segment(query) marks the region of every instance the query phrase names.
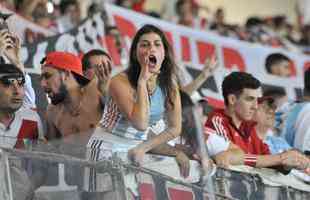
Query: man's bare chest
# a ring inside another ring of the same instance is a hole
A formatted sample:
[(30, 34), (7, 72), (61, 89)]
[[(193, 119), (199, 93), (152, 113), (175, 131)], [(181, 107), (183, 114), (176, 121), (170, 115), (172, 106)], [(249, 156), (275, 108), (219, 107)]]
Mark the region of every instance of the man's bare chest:
[(63, 110), (58, 113), (56, 121), (56, 128), (64, 135), (74, 134), (86, 132), (95, 128), (97, 125), (101, 117), (102, 112), (98, 109), (90, 108), (85, 108), (78, 111), (80, 112), (74, 113), (68, 112), (67, 110)]

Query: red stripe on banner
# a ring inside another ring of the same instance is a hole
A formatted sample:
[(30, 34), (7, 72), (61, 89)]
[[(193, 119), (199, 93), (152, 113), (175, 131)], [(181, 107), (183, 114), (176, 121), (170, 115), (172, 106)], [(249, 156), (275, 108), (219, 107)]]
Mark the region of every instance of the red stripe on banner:
[(296, 69), (296, 68), (295, 64), (291, 59), (289, 63), (289, 64), (291, 75), (292, 76), (296, 76), (296, 72), (297, 74)]
[(216, 99), (211, 97), (204, 97), (206, 98), (209, 105), (216, 108), (222, 108), (222, 110), (225, 106), (223, 101), (221, 100)]
[(181, 41), (182, 53), (182, 57), (183, 61), (189, 61), (187, 62), (191, 61), (191, 50), (190, 45), (189, 38), (184, 36), (181, 36)]
[(154, 189), (152, 184), (147, 183), (143, 183), (139, 185), (139, 189), (140, 197), (141, 200), (156, 200), (156, 197)]
[(165, 31), (165, 35), (169, 43), (172, 47), (174, 46), (173, 37), (171, 32)]
[(197, 45), (199, 61), (200, 64), (204, 64), (206, 60), (206, 58), (210, 58), (211, 56), (215, 54), (215, 45), (213, 44), (202, 41), (197, 41)]
[(193, 196), (192, 192), (183, 190), (181, 190), (173, 188), (168, 188), (169, 197), (171, 197), (168, 199), (173, 200), (193, 200)]
[(246, 71), (245, 68), (245, 64), (244, 60), (238, 51), (234, 49), (227, 47), (223, 47), (222, 51), (223, 51), (224, 62), (224, 66), (229, 69), (236, 67), (240, 70), (238, 71)]
[(116, 46), (115, 39), (113, 36), (109, 35), (108, 35), (104, 37), (106, 38), (105, 39), (107, 46), (108, 51), (111, 57), (114, 64), (114, 65), (118, 66), (122, 64), (121, 63), (120, 55)]
[(135, 35), (137, 30), (136, 27), (132, 21), (127, 20), (123, 17), (122, 16), (114, 15), (114, 19), (116, 24), (118, 28), (118, 29), (123, 37), (125, 36), (129, 36), (132, 40), (134, 36)]

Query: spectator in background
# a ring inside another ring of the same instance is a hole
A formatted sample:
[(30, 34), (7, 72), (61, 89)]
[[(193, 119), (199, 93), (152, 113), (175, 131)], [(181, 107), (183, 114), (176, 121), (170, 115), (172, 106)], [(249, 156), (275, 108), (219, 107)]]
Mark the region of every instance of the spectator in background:
[(250, 74), (243, 72), (233, 72), (225, 77), (222, 86), (222, 91), (226, 108), (225, 110), (216, 110), (209, 115), (205, 125), (206, 129), (206, 134), (218, 134), (239, 147), (243, 152), (243, 154), (232, 154), (230, 158), (236, 160), (239, 164), (243, 164), (255, 167), (273, 167), (277, 166), (286, 167), (295, 167), (299, 169), (306, 169), (309, 163), (308, 159), (301, 155), (296, 151), (286, 151), (280, 154), (271, 155), (268, 147), (258, 136), (255, 129), (255, 122), (252, 121), (258, 106), (257, 101), (260, 96), (261, 98), (261, 85), (259, 81)]
[(225, 26), (225, 15), (224, 10), (223, 8), (219, 8), (215, 11), (214, 16), (213, 22), (210, 28), (213, 29), (218, 29), (216, 30), (220, 29), (220, 28)]
[[(55, 27), (52, 17), (49, 14), (47, 10), (47, 0), (24, 0), (16, 2), (16, 10), (20, 15), (44, 28), (49, 29)], [(45, 37), (43, 34), (33, 32), (30, 28), (28, 28), (24, 30), (25, 37), (24, 35), (26, 45), (27, 44), (32, 43), (36, 41)]]
[(275, 135), (274, 127), (275, 125), (275, 113), (277, 106), (274, 99), (270, 96), (264, 96), (258, 99), (258, 108), (254, 116), (254, 118), (257, 123), (256, 127), (255, 125), (256, 132), (260, 139), (265, 142), (268, 146), (271, 154), (276, 154), (281, 153), (287, 150), (291, 149), (291, 146), (282, 138)]
[(15, 10), (15, 7), (14, 0), (0, 0), (0, 4), (5, 7), (11, 10)]
[(23, 16), (29, 20), (33, 21), (33, 14), (36, 9), (46, 9), (46, 6), (47, 0), (21, 0), (23, 1), (16, 2), (16, 11)]
[(215, 31), (219, 34), (223, 36), (227, 36), (235, 38), (238, 38), (238, 32), (241, 31), (242, 33), (242, 29), (237, 25), (230, 24), (226, 24), (225, 19), (225, 13), (223, 8), (218, 8), (214, 14), (213, 20), (210, 26), (210, 30), (214, 30)]
[[(182, 84), (180, 89), (184, 92), (191, 96), (196, 92), (209, 77), (213, 75), (214, 71), (219, 67), (219, 64), (217, 60), (215, 55), (214, 54), (211, 58), (207, 58), (206, 60), (203, 68), (199, 75), (193, 80), (191, 82), (184, 84)], [(183, 73), (185, 73), (184, 70), (184, 66), (180, 66), (179, 68), (178, 75), (177, 73), (180, 82), (182, 82), (185, 78)]]
[(310, 25), (305, 25), (304, 28), (303, 26), (301, 31), (302, 35), (300, 41), (299, 40), (300, 45), (306, 46), (310, 46)]
[(280, 53), (275, 53), (268, 56), (265, 63), (265, 68), (267, 72), (268, 73), (276, 76), (283, 77), (290, 77), (292, 74), (290, 66), (290, 59), (286, 56)]
[[(51, 30), (56, 33), (57, 31), (56, 24), (53, 18), (52, 14), (48, 13), (47, 8), (47, 4), (44, 0), (43, 2), (37, 4), (33, 11), (32, 10), (31, 17), (32, 21), (43, 28)], [(25, 42), (26, 44), (30, 44), (42, 39), (46, 37), (42, 34), (33, 32), (31, 29), (27, 28), (25, 31)]]
[(300, 102), (296, 102), (292, 103), (288, 106), (278, 111), (279, 118), (278, 120), (280, 124), (280, 133), (283, 138), (287, 141), (289, 145), (300, 150), (304, 152), (310, 150), (310, 134), (309, 130), (310, 130), (309, 124), (310, 117), (309, 113), (310, 107), (309, 100), (310, 102), (310, 69), (307, 69), (304, 74), (304, 91), (303, 98)]
[(198, 6), (194, 1), (190, 0), (178, 0), (176, 3), (175, 7), (175, 11), (178, 17), (177, 19), (177, 23), (181, 25), (182, 25), (196, 29), (206, 30), (207, 26), (207, 22), (206, 19), (203, 19), (199, 18), (198, 13)]
[(286, 26), (287, 24), (286, 17), (282, 15), (277, 15), (279, 16), (274, 16), (272, 21), (272, 25), (271, 27), (274, 32), (279, 36), (284, 38), (286, 36), (287, 28), (286, 30), (287, 26)]
[(110, 65), (111, 67), (111, 59), (110, 55), (103, 50), (99, 49), (92, 49), (83, 55), (82, 60), (83, 73), (86, 78), (90, 80), (93, 80), (95, 77), (95, 70), (97, 69), (96, 66), (99, 65), (103, 65), (107, 66)]
[(273, 103), (276, 107), (276, 109), (280, 108), (286, 104), (287, 104), (289, 100), (286, 92), (284, 88), (275, 86), (265, 86), (267, 87), (263, 87), (263, 96), (271, 97), (274, 101), (274, 103)]
[[(101, 90), (99, 91), (104, 91), (104, 93), (106, 93), (109, 86), (109, 83), (110, 79), (105, 79), (104, 77), (100, 77), (98, 78), (97, 75), (102, 75), (111, 73), (108, 71), (112, 69), (112, 62), (111, 58), (108, 53), (102, 50), (98, 49), (93, 49), (88, 52), (83, 56), (82, 61), (83, 73), (85, 77), (93, 82), (95, 82), (90, 84), (98, 84), (98, 79), (100, 80), (105, 80), (108, 82), (98, 85), (98, 87), (104, 87), (99, 89)], [(106, 70), (105, 73), (99, 73), (101, 72), (97, 71), (101, 69)]]
[(32, 15), (33, 21), (38, 25), (44, 28), (49, 29), (54, 29), (55, 33), (56, 31), (56, 26), (55, 22), (51, 13), (48, 13), (47, 7), (47, 3), (42, 3), (38, 5), (37, 6), (33, 12)]
[(298, 25), (302, 26), (306, 25), (310, 23), (310, 16), (309, 12), (310, 6), (310, 2), (307, 0), (297, 0), (296, 3), (296, 10), (298, 17), (299, 22), (300, 24)]
[[(257, 134), (262, 141), (268, 145), (271, 154), (278, 154), (289, 150), (293, 147), (289, 145), (284, 138), (280, 137), (276, 134), (274, 130), (275, 116), (276, 105), (274, 104), (275, 102), (273, 98), (268, 96), (262, 96), (264, 97), (258, 99), (258, 108), (254, 116), (255, 121), (256, 120), (257, 124), (255, 128)], [(310, 173), (310, 169), (309, 165), (310, 163), (310, 159), (301, 153), (297, 151), (296, 154), (301, 157), (304, 157), (305, 160), (308, 160), (308, 166), (306, 170), (305, 171), (306, 173)]]
[(75, 27), (80, 23), (80, 10), (78, 2), (75, 0), (61, 0), (60, 5), (59, 4), (61, 15), (60, 17), (57, 21), (57, 27), (59, 32), (62, 33), (66, 32)]

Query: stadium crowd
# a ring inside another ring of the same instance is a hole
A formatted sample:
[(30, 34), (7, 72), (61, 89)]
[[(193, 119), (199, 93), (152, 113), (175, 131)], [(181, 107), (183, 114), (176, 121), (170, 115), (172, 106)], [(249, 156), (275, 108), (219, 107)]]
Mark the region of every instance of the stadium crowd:
[[(144, 4), (148, 1), (144, 0), (112, 0), (106, 1), (102, 0), (90, 1), (66, 0), (57, 1), (39, 0), (24, 0), (20, 1), (8, 0), (4, 0), (1, 4), (39, 25), (56, 33), (62, 33), (67, 31), (78, 25), (81, 20), (88, 16), (92, 16), (96, 12), (103, 9), (103, 3), (107, 2), (158, 18), (161, 18), (178, 24), (205, 31), (214, 32), (220, 35), (250, 42), (257, 43), (277, 48), (284, 48), (299, 53), (309, 54), (310, 36), (310, 27), (304, 16), (303, 6), (308, 6), (301, 3), (296, 6), (296, 13), (298, 20), (294, 23), (288, 22), (286, 15), (280, 15), (264, 17), (253, 16), (248, 18), (243, 25), (237, 24), (230, 24), (225, 21), (225, 12), (224, 8), (220, 8), (211, 11), (209, 8), (194, 0), (177, 0), (165, 2), (161, 11), (146, 11)], [(31, 43), (38, 39), (42, 38), (42, 35), (37, 35), (27, 29), (25, 32), (26, 43)], [(207, 13), (207, 17), (201, 14), (202, 13)], [(170, 7), (174, 7), (174, 10), (169, 10)]]
[[(189, 85), (180, 85), (177, 65), (170, 45), (163, 31), (154, 25), (147, 24), (140, 28), (133, 39), (129, 54), (129, 64), (127, 70), (112, 77), (111, 72), (113, 67), (112, 59), (108, 53), (99, 49), (92, 49), (80, 58), (76, 55), (66, 52), (53, 51), (46, 54), (41, 62), (40, 84), (50, 101), (47, 107), (44, 117), (45, 130), (43, 135), (42, 123), (35, 111), (35, 95), (29, 78), (20, 59), (21, 41), (15, 34), (3, 28), (0, 33), (0, 42), (1, 56), (7, 58), (1, 60), (0, 69), (0, 135), (19, 138), (38, 139), (50, 142), (61, 139), (69, 141), (72, 135), (82, 134), (87, 148), (100, 148), (101, 141), (109, 140), (118, 149), (119, 137), (125, 138), (133, 143), (127, 147), (128, 159), (137, 165), (143, 165), (143, 159), (146, 152), (175, 157), (180, 169), (180, 174), (186, 178), (189, 174), (189, 160), (193, 159), (203, 164), (196, 138), (197, 131), (194, 124), (191, 109), (194, 105), (190, 97), (214, 72), (219, 67), (216, 57), (208, 59), (201, 73)], [(310, 70), (305, 70), (303, 99), (297, 102), (289, 102), (284, 91), (268, 91), (255, 76), (244, 72), (233, 72), (226, 76), (222, 83), (222, 91), (225, 109), (214, 108), (203, 114), (206, 105), (203, 100), (199, 102), (201, 122), (205, 138), (203, 142), (211, 158), (210, 162), (225, 168), (231, 165), (246, 165), (259, 168), (268, 167), (278, 170), (283, 173), (289, 173), (291, 169), (297, 169), (310, 176), (309, 142), (309, 112)], [(276, 16), (265, 19), (254, 17), (248, 19), (245, 26), (225, 24), (225, 11), (221, 8), (216, 10), (212, 19), (199, 19), (199, 9), (205, 9), (192, 0), (177, 0), (174, 8), (178, 17), (172, 20), (176, 23), (201, 30), (212, 31), (224, 36), (304, 53), (308, 53), (310, 42), (310, 29), (308, 24), (297, 29), (286, 21), (285, 16)], [(77, 26), (81, 21), (81, 2), (73, 0), (50, 1), (42, 0), (25, 0), (18, 3), (11, 1), (1, 1), (1, 4), (41, 26), (57, 33), (63, 33)], [(266, 60), (266, 70), (272, 74), (285, 77), (289, 77), (288, 66), (289, 60), (284, 56), (276, 54)], [(143, 6), (144, 1), (116, 0), (115, 4), (144, 13)], [(25, 44), (32, 43), (44, 37), (25, 30)], [(89, 6), (87, 16), (91, 16), (96, 12), (104, 8), (97, 3)], [(107, 22), (107, 31), (119, 40), (118, 30)], [(145, 13), (155, 17), (163, 17), (156, 13)], [(10, 146), (18, 148), (17, 143)], [(11, 64), (4, 64), (5, 59)], [(95, 159), (101, 159), (99, 154)]]

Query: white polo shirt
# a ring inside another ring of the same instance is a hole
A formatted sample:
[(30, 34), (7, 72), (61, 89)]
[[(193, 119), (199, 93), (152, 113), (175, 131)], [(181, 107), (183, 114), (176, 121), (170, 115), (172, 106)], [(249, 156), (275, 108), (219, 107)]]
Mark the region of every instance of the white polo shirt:
[(24, 139), (36, 140), (37, 139), (43, 139), (44, 135), (43, 134), (43, 128), (41, 120), (37, 112), (31, 109), (23, 107), (22, 107), (17, 111), (15, 112), (15, 116), (13, 120), (9, 126), (7, 128), (5, 125), (0, 122), (0, 146), (3, 147), (8, 148), (12, 148), (17, 147), (15, 148), (23, 147)]

